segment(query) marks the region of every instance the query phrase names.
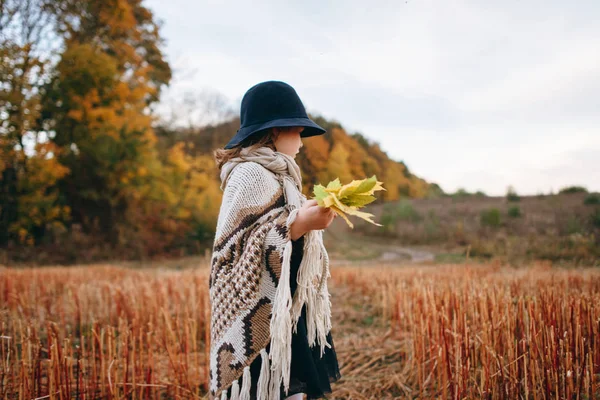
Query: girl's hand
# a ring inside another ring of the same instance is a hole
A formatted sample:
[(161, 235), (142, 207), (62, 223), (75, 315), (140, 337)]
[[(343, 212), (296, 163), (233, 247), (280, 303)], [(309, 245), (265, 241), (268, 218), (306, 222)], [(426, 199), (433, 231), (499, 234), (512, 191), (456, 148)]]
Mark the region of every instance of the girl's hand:
[(296, 240), (310, 230), (318, 230), (327, 228), (337, 215), (332, 209), (319, 206), (316, 200), (310, 199), (305, 202), (299, 210), (295, 221), (292, 223), (290, 232), (292, 240)]

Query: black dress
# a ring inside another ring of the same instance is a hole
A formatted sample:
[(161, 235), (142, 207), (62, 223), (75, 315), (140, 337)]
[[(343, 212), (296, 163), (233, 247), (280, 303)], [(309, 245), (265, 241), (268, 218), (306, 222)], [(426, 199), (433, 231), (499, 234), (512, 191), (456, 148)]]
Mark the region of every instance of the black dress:
[[(320, 347), (317, 342), (314, 347), (310, 347), (308, 343), (306, 317), (306, 306), (304, 306), (298, 321), (297, 332), (292, 334), (292, 355), (291, 360), (289, 389), (287, 394), (284, 393), (282, 384), (280, 394), (281, 400), (294, 394), (301, 393), (307, 394), (307, 399), (320, 399), (332, 392), (330, 384), (341, 378), (339, 367), (331, 332), (327, 336), (327, 342), (332, 346), (325, 348), (322, 358), (320, 356)], [(292, 298), (297, 287), (296, 279), (303, 253), (304, 235), (296, 241), (292, 241), (293, 249), (291, 258), (290, 285)], [(258, 355), (250, 366), (251, 380), (251, 386), (250, 395), (252, 400), (256, 399), (257, 384), (262, 362), (262, 357)], [(266, 349), (268, 354), (270, 349), (270, 343)], [(231, 392), (229, 388), (228, 399)]]

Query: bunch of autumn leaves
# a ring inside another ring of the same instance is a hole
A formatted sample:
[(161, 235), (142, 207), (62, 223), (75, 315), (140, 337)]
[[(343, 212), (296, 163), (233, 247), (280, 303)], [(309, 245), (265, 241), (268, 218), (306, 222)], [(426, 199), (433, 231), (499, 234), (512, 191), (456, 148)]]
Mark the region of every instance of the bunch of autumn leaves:
[(348, 218), (346, 214), (356, 216), (375, 225), (382, 226), (370, 219), (375, 215), (358, 210), (377, 199), (373, 194), (377, 191), (386, 189), (382, 187), (383, 182), (377, 181), (375, 174), (372, 177), (361, 180), (354, 180), (346, 185), (342, 185), (338, 178), (330, 182), (326, 187), (319, 184), (314, 186), (313, 192), (314, 198), (320, 206), (330, 208), (344, 219), (349, 226), (353, 229), (353, 225)]

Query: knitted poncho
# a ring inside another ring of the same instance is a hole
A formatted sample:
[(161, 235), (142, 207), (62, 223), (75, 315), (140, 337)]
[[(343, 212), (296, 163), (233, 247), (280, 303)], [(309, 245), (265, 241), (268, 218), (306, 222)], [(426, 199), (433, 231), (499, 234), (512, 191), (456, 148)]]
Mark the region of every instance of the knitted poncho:
[[(292, 330), (296, 332), (296, 325), (304, 304), (306, 304), (308, 336), (310, 346), (318, 342), (322, 355), (326, 346), (330, 347), (325, 338), (331, 329), (330, 314), (330, 297), (327, 286), (329, 259), (322, 241), (322, 230), (311, 230), (305, 234), (304, 251), (297, 278), (298, 285), (292, 300), (289, 282), (292, 245), (289, 229), (306, 198), (301, 192), (300, 170), (294, 159), (288, 155), (263, 147), (251, 152), (245, 147), (239, 157), (229, 161), (223, 166), (221, 174), (223, 197), (218, 219), (212, 257), (209, 283), (211, 308), (210, 376), (209, 399), (226, 399), (226, 390), (231, 386), (231, 399), (250, 400), (250, 365), (257, 356), (262, 356), (262, 365), (257, 385), (257, 399), (278, 399), (282, 382), (286, 393), (289, 386)], [(237, 381), (242, 376), (241, 386)], [(269, 343), (269, 353), (265, 350)]]

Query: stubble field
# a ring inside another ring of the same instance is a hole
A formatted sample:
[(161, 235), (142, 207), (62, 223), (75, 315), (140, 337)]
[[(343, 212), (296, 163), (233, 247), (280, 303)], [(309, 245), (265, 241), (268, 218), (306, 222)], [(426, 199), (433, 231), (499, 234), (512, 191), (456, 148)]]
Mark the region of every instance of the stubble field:
[[(497, 263), (450, 265), (336, 265), (331, 272), (330, 287), (333, 317), (333, 336), (343, 378), (333, 385), (332, 399), (476, 398), (497, 399), (600, 399), (600, 270), (592, 268), (560, 269), (541, 264), (515, 269)], [(201, 263), (194, 268), (136, 268), (108, 265), (22, 269), (0, 268), (0, 399), (140, 398), (205, 398), (208, 380), (207, 341), (209, 337), (208, 266)]]

